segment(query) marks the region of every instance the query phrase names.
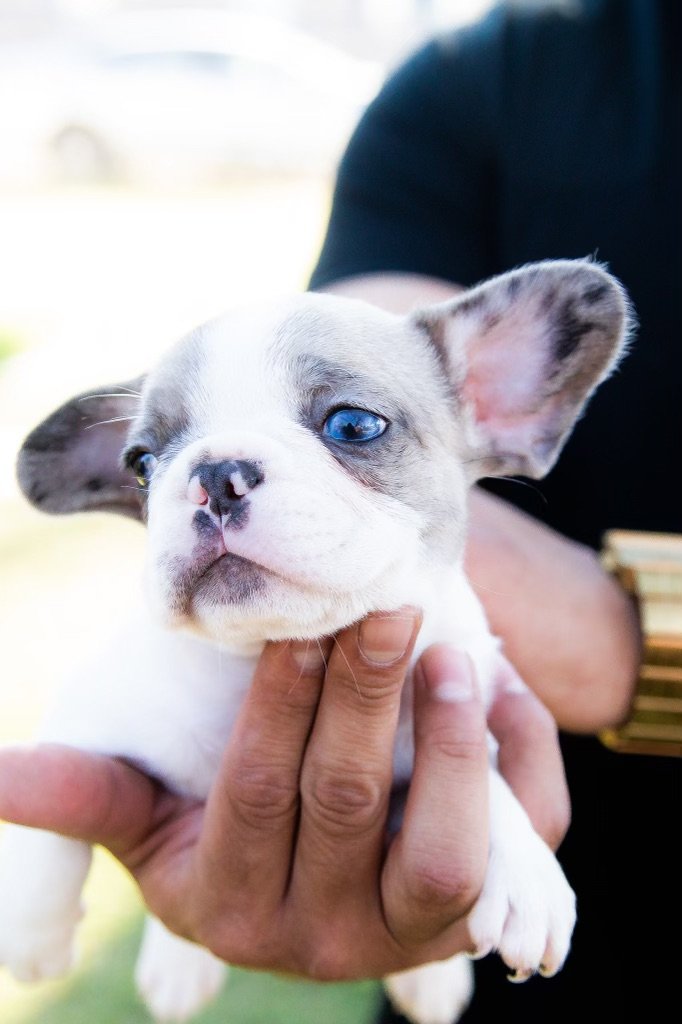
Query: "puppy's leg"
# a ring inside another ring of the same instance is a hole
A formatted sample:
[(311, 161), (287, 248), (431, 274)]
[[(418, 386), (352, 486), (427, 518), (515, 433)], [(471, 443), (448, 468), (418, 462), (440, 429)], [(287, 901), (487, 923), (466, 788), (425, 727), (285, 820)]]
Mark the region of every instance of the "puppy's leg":
[(91, 861), (91, 847), (84, 843), (43, 831), (8, 825), (3, 835), (0, 853), (0, 964), (5, 964), (18, 980), (30, 982), (59, 975), (69, 971), (75, 959), (75, 930), (82, 915), (81, 892)]
[(171, 933), (155, 918), (147, 917), (143, 941), (135, 971), (135, 980), (139, 993), (153, 1017), (160, 1022), (184, 1022), (200, 1010), (217, 995), (227, 974), (227, 966), (205, 949)]
[(472, 964), (463, 954), (445, 961), (428, 964), (417, 968), (391, 975), (384, 979), (384, 984), (391, 1001), (397, 1010), (415, 1024), (454, 1024), (465, 1010), (473, 994), (473, 973)]
[(479, 955), (496, 949), (513, 972), (512, 980), (522, 981), (537, 971), (548, 977), (558, 972), (567, 956), (575, 920), (575, 897), (553, 853), (534, 830), (526, 813), (496, 770), (490, 768), (490, 851), (488, 868), (482, 892), (467, 922), (472, 938)]

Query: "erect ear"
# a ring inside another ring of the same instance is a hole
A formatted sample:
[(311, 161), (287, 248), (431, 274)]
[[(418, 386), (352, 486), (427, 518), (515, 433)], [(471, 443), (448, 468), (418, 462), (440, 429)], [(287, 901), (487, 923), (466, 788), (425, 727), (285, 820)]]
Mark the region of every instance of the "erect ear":
[(414, 323), (429, 334), (446, 366), (460, 407), (465, 441), (464, 459), (473, 477), (520, 474), (538, 479), (550, 470), (591, 393), (615, 366), (624, 351), (630, 324), (628, 299), (619, 283), (600, 266), (585, 260), (549, 261), (530, 265), (492, 279), (450, 301), (412, 314)]
[(76, 396), (47, 417), (25, 440), (19, 452), (17, 467), (18, 480), (24, 495), (39, 509), (52, 513), (67, 513), (90, 510), (110, 511), (142, 519), (142, 499), (133, 474), (121, 465), (120, 458), (129, 428), (139, 409), (142, 377), (126, 383), (105, 387)]

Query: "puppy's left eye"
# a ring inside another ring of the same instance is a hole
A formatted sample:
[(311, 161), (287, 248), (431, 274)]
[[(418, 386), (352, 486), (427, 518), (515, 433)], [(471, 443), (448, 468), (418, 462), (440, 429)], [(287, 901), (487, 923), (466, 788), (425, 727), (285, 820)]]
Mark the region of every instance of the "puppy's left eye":
[(352, 408), (342, 408), (335, 411), (328, 416), (323, 426), (323, 434), (336, 441), (356, 443), (370, 441), (382, 435), (388, 427), (388, 422), (380, 416), (367, 410)]
[(129, 467), (133, 472), (140, 487), (147, 487), (158, 462), (157, 458), (150, 452), (143, 451), (138, 451), (131, 456), (127, 461)]

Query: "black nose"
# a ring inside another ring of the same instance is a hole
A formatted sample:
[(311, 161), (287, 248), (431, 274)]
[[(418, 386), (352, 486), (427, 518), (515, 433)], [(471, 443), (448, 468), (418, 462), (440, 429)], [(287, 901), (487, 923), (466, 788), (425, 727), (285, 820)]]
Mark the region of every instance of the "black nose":
[(242, 506), (245, 496), (264, 481), (264, 475), (261, 465), (255, 461), (245, 460), (226, 460), (216, 463), (204, 463), (196, 467), (192, 475), (197, 475), (200, 483), (209, 496), (209, 507), (217, 516), (232, 515)]

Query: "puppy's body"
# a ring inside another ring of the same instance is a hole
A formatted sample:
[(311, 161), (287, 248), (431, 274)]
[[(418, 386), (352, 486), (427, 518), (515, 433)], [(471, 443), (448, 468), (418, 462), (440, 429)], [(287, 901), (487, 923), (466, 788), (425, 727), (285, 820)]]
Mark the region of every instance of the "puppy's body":
[[(151, 620), (139, 617), (104, 656), (74, 679), (45, 729), (44, 737), (133, 759), (181, 793), (206, 797), (260, 650), (267, 639), (314, 638), (336, 631), (373, 610), (418, 605), (425, 610), (418, 652), (435, 640), (450, 640), (471, 655), (485, 699), (491, 695), (498, 646), (461, 568), (468, 485), (483, 474), (546, 473), (588, 396), (620, 355), (626, 324), (624, 298), (613, 279), (591, 264), (560, 262), (533, 266), (498, 278), (447, 304), (401, 319), (359, 303), (314, 294), (221, 318), (184, 340), (142, 384), (82, 397), (61, 408), (27, 439), (18, 469), (27, 496), (49, 512), (101, 507), (148, 519), (149, 532), (148, 592)], [(468, 923), (478, 950), (497, 949), (517, 974), (558, 971), (567, 953), (574, 919), (574, 898), (556, 861), (496, 771), (491, 767), (490, 863), (484, 889)], [(68, 967), (81, 887), (90, 858), (81, 843), (15, 829), (8, 839), (1, 884), (8, 903), (0, 922), (0, 956), (20, 977), (42, 976)], [(219, 986), (224, 968), (209, 954), (168, 934), (157, 921), (148, 927), (137, 973), (139, 986), (156, 1017), (177, 1020), (194, 1012)], [(468, 963), (459, 959), (394, 976), (388, 983), (393, 999), (419, 1024), (446, 1024), (457, 1017), (471, 995)], [(407, 685), (396, 746), (395, 778), (409, 779), (412, 757), (410, 689)]]

